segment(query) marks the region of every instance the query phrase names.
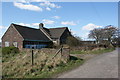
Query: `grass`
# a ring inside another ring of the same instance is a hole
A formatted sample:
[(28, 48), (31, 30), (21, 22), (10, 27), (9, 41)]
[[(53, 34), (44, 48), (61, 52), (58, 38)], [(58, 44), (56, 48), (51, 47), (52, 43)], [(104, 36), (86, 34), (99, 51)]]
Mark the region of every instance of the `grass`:
[[(20, 53), (13, 56), (12, 54), (10, 59), (10, 57), (5, 57), (3, 63), (3, 77), (8, 78), (52, 78), (57, 77), (57, 75), (70, 70), (75, 68), (79, 66), (84, 63), (85, 60), (83, 60), (73, 56), (71, 56), (69, 61), (66, 63), (61, 59), (59, 55), (55, 57), (57, 58), (50, 60), (49, 59), (53, 56), (49, 55), (48, 55), (44, 53), (39, 53), (34, 56), (34, 62), (35, 60), (34, 66), (31, 66), (31, 57), (30, 53)], [(113, 51), (115, 49), (94, 49), (96, 50), (86, 51), (81, 51), (79, 50), (70, 52), (73, 54), (99, 54)]]
[(14, 60), (15, 58), (16, 57), (22, 54), (23, 55), (24, 54), (25, 56), (25, 53), (23, 52), (21, 53), (12, 54), (6, 55), (2, 55), (2, 62), (8, 62), (10, 60)]
[(2, 55), (2, 48), (0, 48), (0, 58)]
[(3, 73), (3, 77), (6, 78), (49, 78), (55, 76), (55, 75), (60, 73), (71, 69), (78, 65), (82, 64), (83, 62), (83, 60), (73, 57), (71, 57), (69, 61), (67, 63), (64, 61), (65, 60), (61, 58), (60, 55), (58, 55), (53, 59), (50, 58), (53, 56), (49, 55), (48, 55), (44, 53), (38, 53), (35, 55), (34, 56), (34, 64), (32, 67), (31, 62), (31, 54), (29, 53), (21, 53), (14, 55), (15, 56), (11, 55), (9, 56), (11, 57), (4, 57), (3, 60), (3, 67), (2, 65), (3, 69), (2, 71)]
[[(45, 71), (42, 73), (38, 73), (38, 75), (36, 76), (32, 76), (31, 78), (53, 78), (57, 77), (57, 75), (62, 73), (65, 72), (66, 72), (75, 68), (79, 66), (84, 63), (84, 60), (71, 56), (71, 58), (69, 62), (67, 64), (61, 63), (61, 65), (55, 68), (50, 71)], [(30, 76), (26, 76), (29, 77), (30, 78)]]
[(105, 48), (107, 49), (103, 48), (101, 48), (99, 49), (93, 50), (89, 51), (91, 50), (85, 51), (78, 50), (76, 51), (72, 51), (69, 53), (74, 54), (99, 54), (103, 53), (110, 52), (116, 49), (114, 48), (109, 48), (111, 49)]
[(116, 49), (112, 48), (110, 49), (104, 49), (92, 51), (89, 53), (94, 54), (99, 54), (103, 53), (110, 52)]
[(0, 52), (2, 52), (2, 48), (0, 48)]

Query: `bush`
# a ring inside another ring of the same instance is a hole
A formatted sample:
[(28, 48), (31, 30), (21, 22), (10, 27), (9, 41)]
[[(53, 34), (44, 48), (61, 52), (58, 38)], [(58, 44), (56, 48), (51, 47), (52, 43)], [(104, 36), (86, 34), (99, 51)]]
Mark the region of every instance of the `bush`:
[(2, 54), (5, 55), (12, 54), (19, 53), (19, 49), (15, 47), (6, 47), (2, 48)]
[(69, 45), (70, 47), (79, 46), (80, 42), (77, 38), (73, 37), (68, 37), (66, 42), (68, 46)]

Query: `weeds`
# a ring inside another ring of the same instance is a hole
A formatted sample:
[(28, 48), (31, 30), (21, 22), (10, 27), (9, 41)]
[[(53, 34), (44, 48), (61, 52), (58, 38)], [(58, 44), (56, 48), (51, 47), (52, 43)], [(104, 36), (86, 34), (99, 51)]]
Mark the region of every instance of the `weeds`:
[[(11, 57), (9, 57), (7, 56), (3, 58), (3, 67), (2, 65), (3, 69), (3, 74), (2, 74), (4, 78), (35, 78), (40, 77), (38, 78), (43, 78), (47, 77), (45, 78), (51, 77), (56, 74), (64, 71), (68, 69), (73, 65), (77, 63), (76, 60), (71, 59), (68, 63), (65, 62), (63, 58), (62, 60), (60, 55), (58, 55), (53, 59), (51, 59), (52, 56), (47, 55), (49, 54), (42, 53), (38, 53), (34, 55), (34, 64), (32, 67), (31, 62), (31, 54), (29, 53), (20, 53), (18, 54), (17, 54), (13, 56), (11, 54)], [(81, 61), (81, 59), (79, 63), (83, 62)]]
[(111, 49), (105, 48), (96, 48), (92, 50), (83, 51), (81, 50), (72, 51), (69, 53), (74, 54), (99, 54), (103, 53), (110, 52), (116, 49), (112, 48), (109, 48)]

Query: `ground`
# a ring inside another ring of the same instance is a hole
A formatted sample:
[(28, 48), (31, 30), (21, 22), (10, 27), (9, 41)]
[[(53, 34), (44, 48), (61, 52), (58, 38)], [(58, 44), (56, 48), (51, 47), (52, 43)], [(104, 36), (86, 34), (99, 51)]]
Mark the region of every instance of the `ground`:
[(76, 69), (73, 70), (69, 72), (65, 73), (58, 77), (59, 78), (118, 78), (118, 50), (120, 50), (120, 48), (117, 48), (117, 49), (111, 52), (103, 54), (101, 54), (95, 57), (90, 59), (87, 61), (81, 66)]

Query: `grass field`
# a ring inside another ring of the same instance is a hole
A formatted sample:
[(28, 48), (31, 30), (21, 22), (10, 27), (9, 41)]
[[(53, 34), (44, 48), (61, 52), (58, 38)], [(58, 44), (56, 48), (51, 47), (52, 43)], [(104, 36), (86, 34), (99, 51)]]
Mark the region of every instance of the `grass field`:
[(31, 62), (31, 53), (18, 53), (20, 54), (5, 56), (3, 56), (2, 64), (3, 70), (2, 69), (3, 75), (3, 77), (6, 78), (39, 78), (37, 77), (42, 78), (47, 78), (52, 77), (59, 73), (66, 71), (73, 68), (74, 67), (83, 63), (83, 60), (77, 58), (71, 57), (71, 58), (67, 63), (64, 61), (65, 60), (61, 58), (60, 55), (58, 55), (53, 59), (50, 58), (52, 57), (50, 54), (50, 56), (44, 53), (38, 53), (35, 55), (34, 56), (34, 64), (32, 67)]

